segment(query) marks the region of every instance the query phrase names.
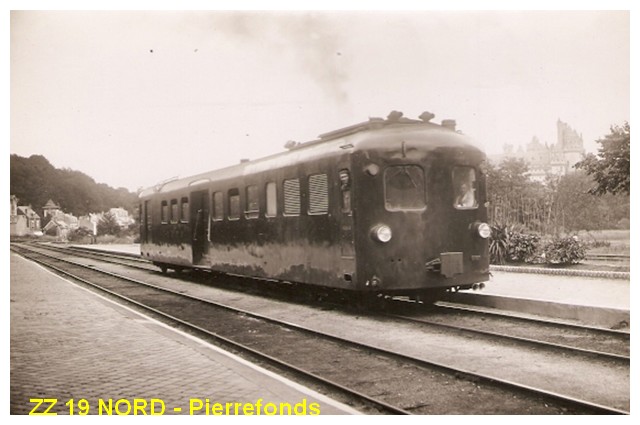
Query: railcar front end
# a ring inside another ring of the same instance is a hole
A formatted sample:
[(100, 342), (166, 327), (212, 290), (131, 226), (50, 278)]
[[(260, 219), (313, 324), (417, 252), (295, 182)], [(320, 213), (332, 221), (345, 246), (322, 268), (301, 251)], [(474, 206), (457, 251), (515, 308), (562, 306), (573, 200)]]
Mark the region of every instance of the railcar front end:
[(356, 220), (355, 218), (358, 289), (389, 294), (412, 294), (431, 296), (447, 289), (466, 289), (489, 279), (488, 238), (491, 232), (487, 222), (485, 177), (481, 169), (485, 155), (455, 133), (436, 130), (424, 133), (390, 135), (368, 149), (354, 155), (354, 169), (362, 170), (354, 181)]

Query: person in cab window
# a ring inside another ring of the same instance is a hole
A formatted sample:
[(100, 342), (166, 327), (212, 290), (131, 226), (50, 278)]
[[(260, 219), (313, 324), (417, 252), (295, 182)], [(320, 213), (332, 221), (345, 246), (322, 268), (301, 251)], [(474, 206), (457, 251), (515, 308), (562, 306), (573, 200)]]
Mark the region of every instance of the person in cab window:
[(458, 194), (455, 201), (455, 206), (461, 208), (475, 207), (475, 197), (473, 191), (467, 183), (461, 183)]

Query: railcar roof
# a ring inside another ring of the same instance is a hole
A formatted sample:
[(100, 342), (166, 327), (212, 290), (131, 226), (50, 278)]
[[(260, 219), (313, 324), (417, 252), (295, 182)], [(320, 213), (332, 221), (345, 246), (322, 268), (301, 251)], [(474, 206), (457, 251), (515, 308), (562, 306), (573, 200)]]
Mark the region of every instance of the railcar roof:
[(351, 151), (383, 148), (388, 142), (390, 136), (402, 135), (402, 140), (409, 142), (414, 141), (420, 141), (425, 148), (433, 149), (443, 146), (470, 146), (470, 139), (455, 130), (455, 122), (451, 120), (445, 120), (442, 125), (429, 122), (430, 118), (422, 121), (393, 117), (393, 111), (386, 120), (379, 118), (372, 118), (368, 121), (319, 135), (318, 139), (288, 147), (289, 150), (255, 160), (244, 162), (224, 168), (194, 175), (188, 177), (166, 181), (141, 191), (139, 197), (145, 197), (157, 193), (165, 193), (191, 186), (195, 186), (217, 180), (222, 180), (291, 165), (302, 162), (341, 155), (347, 150)]

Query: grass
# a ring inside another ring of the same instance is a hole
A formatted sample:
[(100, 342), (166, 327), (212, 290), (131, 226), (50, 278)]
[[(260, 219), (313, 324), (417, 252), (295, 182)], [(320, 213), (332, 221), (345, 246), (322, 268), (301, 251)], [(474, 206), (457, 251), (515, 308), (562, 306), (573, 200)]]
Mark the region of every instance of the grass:
[(588, 250), (588, 254), (607, 254), (630, 255), (630, 230), (603, 230), (587, 232), (582, 231), (577, 235), (586, 242), (591, 242), (595, 241), (602, 242), (608, 242), (610, 246), (602, 246), (595, 248), (591, 248)]
[(587, 240), (593, 240), (614, 242), (615, 241), (628, 243), (630, 238), (630, 230), (611, 229), (613, 230), (607, 230), (589, 231), (591, 232), (583, 231), (578, 232), (578, 236)]

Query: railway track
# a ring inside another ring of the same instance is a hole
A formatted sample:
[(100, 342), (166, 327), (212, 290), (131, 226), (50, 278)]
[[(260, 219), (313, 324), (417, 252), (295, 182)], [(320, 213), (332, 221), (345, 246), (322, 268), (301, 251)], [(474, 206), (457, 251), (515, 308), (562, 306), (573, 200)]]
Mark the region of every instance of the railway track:
[(492, 312), (443, 303), (432, 306), (425, 306), (413, 303), (395, 302), (390, 307), (386, 316), (395, 319), (490, 338), (494, 338), (560, 352), (570, 355), (583, 355), (606, 361), (620, 362), (627, 365), (630, 361), (630, 336), (628, 332), (585, 326), (555, 321), (521, 317), (499, 312)]
[[(599, 328), (545, 319), (518, 316), (504, 312), (488, 311), (465, 306), (441, 303), (431, 306), (395, 299), (384, 306), (391, 311), (385, 315), (392, 318), (450, 330), (500, 339), (573, 354), (581, 354), (605, 360), (618, 361), (628, 364), (630, 360), (630, 332)], [(59, 247), (50, 245), (46, 247), (65, 254), (72, 253), (106, 262), (157, 272), (157, 268), (149, 262), (134, 255), (92, 250), (75, 247)], [(270, 292), (264, 295), (274, 295)]]
[(386, 349), (345, 339), (309, 328), (207, 300), (192, 297), (147, 283), (40, 252), (25, 252), (26, 248), (15, 247), (23, 255), (42, 262), (68, 276), (97, 287), (127, 301), (225, 345), (283, 369), (328, 388), (381, 413), (488, 413), (476, 409), (490, 407), (492, 413), (543, 413), (547, 414), (570, 413), (629, 413), (623, 409), (603, 405), (512, 382), (441, 363), (431, 362)]
[[(519, 316), (513, 313), (474, 308), (470, 306), (442, 302), (429, 306), (404, 299), (394, 299), (384, 304), (384, 308), (391, 311), (387, 316), (402, 320), (464, 332), (510, 340), (553, 349), (572, 351), (595, 357), (629, 362), (630, 354), (630, 333), (625, 331), (601, 328), (527, 316)], [(46, 248), (65, 254), (71, 254), (119, 265), (158, 272), (158, 268), (148, 261), (132, 254), (90, 249), (80, 247), (47, 245)], [(274, 296), (272, 289), (284, 289), (273, 285), (266, 291), (262, 291), (259, 283), (256, 287), (250, 285), (240, 289), (259, 293), (266, 296)], [(285, 286), (284, 291), (275, 294), (287, 297), (289, 288)], [(190, 275), (179, 275), (185, 279)], [(248, 277), (243, 281), (252, 281)], [(303, 302), (310, 302), (307, 297)], [(195, 280), (201, 280), (199, 275)], [(343, 302), (339, 307), (345, 306)]]
[(105, 262), (110, 262), (116, 264), (130, 265), (130, 266), (147, 270), (157, 271), (159, 269), (149, 261), (142, 258), (139, 255), (102, 250), (78, 247), (76, 246), (61, 246), (50, 244), (45, 245), (38, 245), (60, 253), (74, 254), (90, 258), (95, 258)]

